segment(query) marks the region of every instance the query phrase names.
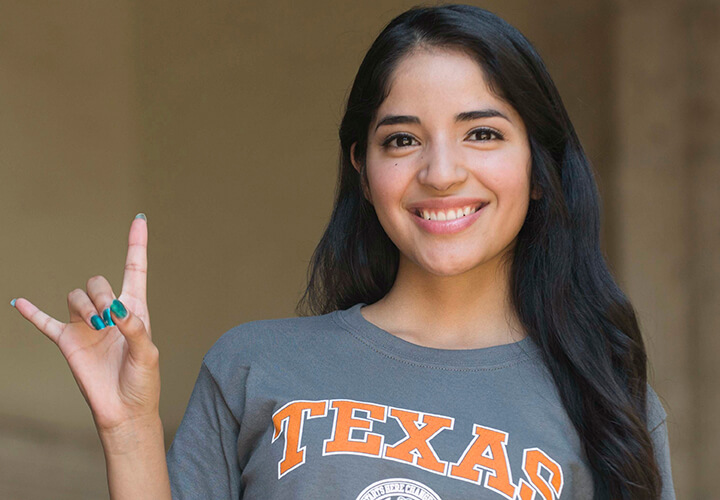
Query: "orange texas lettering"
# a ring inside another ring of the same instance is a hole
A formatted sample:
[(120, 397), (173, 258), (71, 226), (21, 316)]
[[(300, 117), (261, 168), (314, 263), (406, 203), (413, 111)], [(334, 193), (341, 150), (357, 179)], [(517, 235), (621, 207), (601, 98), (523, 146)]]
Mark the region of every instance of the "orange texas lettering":
[[(445, 475), (447, 468), (447, 462), (441, 461), (430, 444), (430, 440), (444, 429), (453, 429), (454, 419), (447, 417), (410, 411), (397, 408), (390, 408), (390, 415), (396, 419), (407, 436), (394, 445), (386, 445), (383, 454), (385, 458), (393, 459), (411, 464), (421, 468)], [(418, 428), (416, 422), (422, 422), (422, 427)]]
[[(524, 449), (522, 468), (525, 478), (514, 484), (507, 454), (508, 432), (475, 424), (469, 442), (457, 462), (449, 462), (438, 456), (432, 445), (432, 439), (442, 432), (453, 431), (455, 418), (366, 402), (345, 399), (315, 400), (297, 400), (289, 402), (275, 412), (272, 418), (274, 429), (272, 443), (284, 436), (282, 459), (278, 463), (278, 479), (305, 463), (307, 446), (303, 444), (303, 427), (308, 419), (327, 417), (330, 410), (334, 414), (331, 436), (324, 440), (320, 453), (324, 456), (343, 454), (357, 455), (401, 462), (430, 472), (479, 485), (510, 500), (554, 500), (560, 497), (564, 481), (561, 466), (540, 448)], [(385, 435), (373, 432), (373, 423), (395, 421), (406, 436), (394, 443), (384, 443)], [(548, 472), (549, 480), (540, 474), (541, 468)]]
[(327, 413), (326, 401), (295, 401), (287, 404), (273, 414), (274, 433), (272, 439), (272, 443), (283, 433), (285, 437), (285, 442), (283, 458), (278, 465), (278, 477), (281, 477), (291, 470), (305, 463), (305, 447), (300, 446), (304, 422), (309, 418), (324, 417)]
[[(370, 432), (365, 432), (363, 440), (351, 440), (350, 435), (353, 429), (360, 429), (368, 431), (372, 428), (372, 420), (386, 422), (386, 407), (374, 404), (347, 400), (330, 400), (330, 407), (336, 410), (331, 439), (325, 440), (324, 445), (323, 455), (336, 454), (356, 454), (378, 456), (384, 440), (384, 436)], [(359, 418), (354, 416), (355, 410), (363, 410), (367, 412), (368, 418)]]

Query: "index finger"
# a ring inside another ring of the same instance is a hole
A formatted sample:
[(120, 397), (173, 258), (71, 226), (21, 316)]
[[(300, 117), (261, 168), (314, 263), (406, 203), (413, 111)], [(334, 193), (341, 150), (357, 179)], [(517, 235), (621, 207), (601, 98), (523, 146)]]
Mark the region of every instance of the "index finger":
[(128, 240), (128, 249), (123, 280), (122, 290), (121, 294), (131, 296), (146, 303), (147, 275), (147, 246), (148, 238), (147, 221), (145, 215), (141, 213), (136, 216), (131, 225)]

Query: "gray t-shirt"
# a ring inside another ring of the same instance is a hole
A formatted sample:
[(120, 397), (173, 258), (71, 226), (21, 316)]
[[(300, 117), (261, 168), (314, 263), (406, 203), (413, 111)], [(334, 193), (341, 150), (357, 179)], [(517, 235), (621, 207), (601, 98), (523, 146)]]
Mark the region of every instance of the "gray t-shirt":
[[(457, 350), (427, 348), (403, 340), (367, 321), (360, 313), (361, 302), (350, 308), (319, 316), (251, 321), (224, 333), (205, 355), (185, 414), (167, 454), (173, 499), (264, 499), (420, 500), (517, 499), (521, 500), (586, 499), (592, 498), (592, 478), (576, 432), (568, 418), (536, 344), (528, 337), (516, 343), (479, 349)], [(654, 391), (648, 386), (648, 419), (664, 481), (662, 500), (675, 499), (671, 475), (665, 411)]]

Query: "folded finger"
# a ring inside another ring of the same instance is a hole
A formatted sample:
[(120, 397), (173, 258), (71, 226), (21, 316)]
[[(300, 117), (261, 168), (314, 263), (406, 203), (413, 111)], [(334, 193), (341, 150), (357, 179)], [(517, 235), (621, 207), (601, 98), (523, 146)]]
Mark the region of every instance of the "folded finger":
[(86, 284), (87, 294), (94, 305), (96, 310), (100, 313), (106, 325), (111, 326), (115, 325), (110, 316), (109, 306), (116, 297), (108, 280), (104, 276), (98, 275), (90, 278)]
[(84, 322), (96, 330), (100, 330), (107, 326), (99, 314), (95, 305), (84, 290), (78, 288), (70, 292), (67, 298), (70, 315), (70, 322)]

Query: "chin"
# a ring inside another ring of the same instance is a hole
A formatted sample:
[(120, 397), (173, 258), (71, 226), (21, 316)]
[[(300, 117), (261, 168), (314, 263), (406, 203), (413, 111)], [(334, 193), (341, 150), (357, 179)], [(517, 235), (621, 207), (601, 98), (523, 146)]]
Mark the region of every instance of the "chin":
[(430, 262), (424, 262), (420, 267), (425, 271), (436, 276), (449, 277), (463, 274), (477, 267), (477, 263), (463, 262), (464, 263)]

